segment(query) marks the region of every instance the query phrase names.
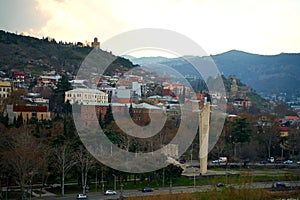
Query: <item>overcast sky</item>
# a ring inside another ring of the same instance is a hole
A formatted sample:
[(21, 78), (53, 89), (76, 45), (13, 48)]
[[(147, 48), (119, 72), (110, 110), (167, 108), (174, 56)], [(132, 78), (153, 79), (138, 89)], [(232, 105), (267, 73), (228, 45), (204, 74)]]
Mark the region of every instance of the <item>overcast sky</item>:
[(277, 54), (283, 52), (293, 53), (300, 52), (300, 0), (294, 0), (189, 0), (154, 0), (150, 1), (136, 0), (0, 0), (0, 22), (2, 30), (27, 34), (38, 37), (49, 36), (59, 41), (78, 42), (91, 41), (96, 36), (102, 42), (117, 34), (139, 28), (163, 28), (178, 32), (197, 42), (208, 54), (215, 54), (234, 49), (261, 54)]

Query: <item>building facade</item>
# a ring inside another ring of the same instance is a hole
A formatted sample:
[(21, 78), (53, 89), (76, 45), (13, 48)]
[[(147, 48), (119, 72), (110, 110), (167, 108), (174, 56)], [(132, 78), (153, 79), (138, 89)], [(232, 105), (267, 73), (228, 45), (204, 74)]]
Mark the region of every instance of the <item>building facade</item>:
[(8, 81), (0, 81), (0, 99), (3, 99), (8, 97), (11, 93), (11, 83)]
[(85, 105), (88, 104), (92, 104), (108, 103), (108, 94), (105, 93), (96, 89), (89, 89), (81, 88), (78, 88), (65, 92), (65, 102), (69, 101), (70, 104), (72, 104), (76, 103)]

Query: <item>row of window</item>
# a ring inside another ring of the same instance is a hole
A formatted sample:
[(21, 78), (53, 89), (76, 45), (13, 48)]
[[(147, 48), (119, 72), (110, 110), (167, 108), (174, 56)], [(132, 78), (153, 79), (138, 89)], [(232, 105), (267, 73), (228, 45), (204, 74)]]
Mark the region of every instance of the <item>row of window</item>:
[(3, 92), (1, 91), (6, 92), (10, 92), (10, 88), (3, 87), (2, 89), (0, 86), (0, 92)]
[(0, 98), (6, 98), (10, 95), (6, 94), (1, 94), (0, 92)]
[[(86, 95), (85, 93), (84, 98), (92, 99), (90, 98), (107, 99), (108, 97), (109, 96), (95, 95)], [(83, 95), (79, 94), (73, 94), (74, 99), (76, 97), (80, 97)], [(67, 97), (72, 97), (72, 94), (67, 94)]]

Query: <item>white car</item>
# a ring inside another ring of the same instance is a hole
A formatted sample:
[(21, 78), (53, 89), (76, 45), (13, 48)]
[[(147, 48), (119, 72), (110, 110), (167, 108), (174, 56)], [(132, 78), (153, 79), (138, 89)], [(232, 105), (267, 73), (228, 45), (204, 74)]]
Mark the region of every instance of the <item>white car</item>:
[(106, 190), (104, 194), (107, 195), (116, 195), (117, 194), (116, 191), (112, 190)]
[(291, 160), (287, 160), (282, 163), (284, 164), (292, 164), (294, 162)]
[(80, 199), (87, 199), (87, 195), (85, 194), (77, 194), (77, 197), (75, 198)]

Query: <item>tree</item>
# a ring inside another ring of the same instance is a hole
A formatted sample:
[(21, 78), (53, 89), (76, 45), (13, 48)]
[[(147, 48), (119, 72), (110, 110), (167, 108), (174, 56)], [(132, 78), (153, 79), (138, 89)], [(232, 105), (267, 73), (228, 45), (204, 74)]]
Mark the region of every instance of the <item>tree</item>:
[(17, 117), (16, 126), (17, 128), (21, 127), (23, 124), (23, 117), (22, 113)]
[(111, 104), (109, 104), (108, 109), (107, 107), (106, 113), (104, 117), (104, 125), (108, 125), (109, 124), (113, 121), (113, 117)]
[(67, 110), (63, 108), (65, 107), (63, 106), (68, 107), (65, 103), (64, 105), (64, 96), (65, 92), (72, 89), (72, 87), (68, 80), (67, 76), (63, 75), (62, 76), (60, 80), (59, 80), (57, 84), (57, 88), (54, 90), (54, 94), (53, 95), (50, 99), (50, 106), (52, 110), (56, 110), (61, 112)]
[(87, 185), (88, 174), (89, 170), (93, 168), (95, 163), (94, 159), (88, 151), (83, 148), (83, 146), (80, 146), (79, 150), (77, 152), (76, 156), (76, 160), (78, 160), (78, 167), (80, 171), (81, 175), (81, 182), (84, 195), (86, 193)]
[(279, 143), (279, 134), (278, 136), (279, 130), (279, 125), (277, 121), (275, 116), (268, 115), (270, 116), (261, 116), (259, 120), (256, 127), (257, 129), (255, 135), (256, 136), (255, 138), (259, 143), (264, 145), (267, 152), (266, 155), (269, 157), (271, 157), (272, 151), (275, 148), (272, 148), (274, 145)]
[(10, 171), (15, 179), (17, 184), (21, 187), (21, 199), (25, 199), (25, 185), (30, 184), (33, 177), (41, 171), (46, 170), (43, 169), (46, 165), (47, 160), (45, 158), (45, 151), (47, 148), (35, 138), (30, 135), (23, 129), (18, 129), (18, 131), (14, 130), (7, 134), (2, 135), (1, 142), (1, 163), (4, 167), (6, 171)]
[(237, 118), (232, 124), (233, 129), (232, 130), (232, 142), (237, 143), (241, 143), (248, 142), (250, 141), (251, 131), (248, 127), (248, 122), (247, 124), (246, 118)]
[(131, 118), (133, 118), (133, 107), (131, 102), (129, 109), (129, 113)]
[(65, 192), (65, 178), (67, 174), (73, 166), (77, 164), (78, 161), (76, 160), (74, 155), (74, 151), (69, 143), (66, 143), (61, 146), (55, 147), (53, 151), (53, 167), (60, 173), (61, 183), (61, 195), (64, 196)]
[(231, 123), (232, 129), (232, 133), (230, 137), (231, 141), (231, 142), (233, 145), (234, 155), (234, 159), (236, 159), (237, 151), (236, 153), (236, 148), (237, 144), (245, 143), (246, 142), (250, 142), (251, 131), (248, 127), (248, 123), (246, 120), (246, 118), (237, 118), (232, 122)]

